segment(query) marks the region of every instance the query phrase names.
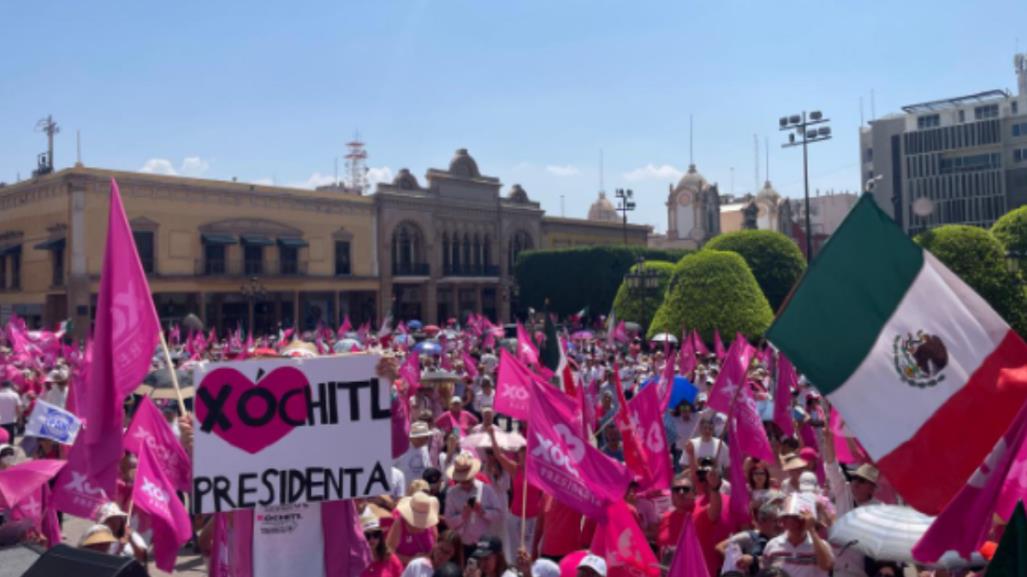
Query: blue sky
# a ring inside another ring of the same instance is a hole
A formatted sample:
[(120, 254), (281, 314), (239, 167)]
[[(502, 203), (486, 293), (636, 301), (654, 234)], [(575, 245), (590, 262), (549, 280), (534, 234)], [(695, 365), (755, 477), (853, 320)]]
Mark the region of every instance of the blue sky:
[(357, 129), (367, 144), (373, 176), (386, 177), (407, 166), (422, 180), (427, 167), (445, 167), (456, 148), (467, 147), (484, 173), (522, 186), (552, 214), (560, 214), (563, 194), (567, 216), (583, 216), (597, 193), (599, 149), (605, 150), (605, 188), (632, 187), (640, 209), (629, 218), (665, 229), (666, 188), (689, 163), (689, 115), (694, 115), (695, 159), (700, 171), (726, 193), (751, 191), (755, 179), (753, 135), (770, 139), (770, 178), (785, 196), (801, 196), (801, 151), (782, 148), (776, 120), (783, 114), (818, 108), (831, 118), (835, 139), (811, 148), (811, 187), (854, 191), (859, 187), (858, 138), (861, 96), (869, 120), (871, 89), (879, 116), (911, 103), (994, 88), (1016, 88), (1011, 59), (1017, 45), (1027, 51), (1027, 3), (1017, 0), (987, 2), (921, 1), (628, 2), (569, 0), (502, 2), (444, 0), (353, 2), (177, 2), (3, 2), (0, 9), (0, 181), (27, 177), (46, 140), (32, 129), (37, 120), (51, 112), (62, 127), (55, 156), (58, 168), (74, 163), (75, 130), (82, 131), (83, 160), (86, 165), (306, 186), (332, 179), (333, 161)]

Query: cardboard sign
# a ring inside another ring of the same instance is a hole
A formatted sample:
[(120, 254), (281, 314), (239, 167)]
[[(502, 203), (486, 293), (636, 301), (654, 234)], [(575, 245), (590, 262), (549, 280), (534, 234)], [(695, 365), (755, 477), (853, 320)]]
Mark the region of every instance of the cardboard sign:
[(352, 355), (301, 359), (268, 359), (210, 364), (196, 368), (194, 382), (198, 383), (193, 464), (193, 509), (199, 513), (309, 502), (334, 501), (387, 493), (391, 490), (391, 420), (389, 383), (376, 375), (377, 355)]

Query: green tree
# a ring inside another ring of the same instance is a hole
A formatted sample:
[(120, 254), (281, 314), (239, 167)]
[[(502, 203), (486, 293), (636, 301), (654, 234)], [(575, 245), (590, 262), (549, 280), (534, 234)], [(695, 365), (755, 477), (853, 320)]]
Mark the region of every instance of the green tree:
[(606, 314), (610, 310), (616, 293), (626, 272), (641, 256), (648, 260), (658, 260), (676, 262), (688, 251), (651, 249), (639, 246), (602, 246), (526, 251), (518, 256), (515, 271), (519, 293), (520, 308), (533, 307), (540, 310), (544, 308), (547, 298), (549, 311), (562, 317), (572, 314), (587, 306), (592, 315)]
[(979, 294), (1020, 334), (1024, 336), (1027, 326), (1027, 300), (1018, 274), (1010, 272), (1007, 266), (1002, 243), (986, 229), (964, 225), (945, 225), (923, 232), (915, 238), (916, 242), (929, 251)]
[(742, 230), (719, 235), (710, 240), (704, 248), (738, 253), (744, 259), (767, 299), (772, 310), (777, 310), (805, 270), (806, 263), (801, 252), (796, 244), (786, 236), (778, 232), (766, 230)]
[[(643, 265), (644, 270), (655, 271), (658, 285), (655, 289), (643, 290), (637, 289), (633, 292), (626, 282), (622, 282), (616, 294), (613, 304), (613, 310), (618, 320), (631, 321), (639, 324), (643, 331), (648, 327), (656, 311), (663, 302), (667, 287), (675, 267), (674, 263), (663, 261), (646, 261)], [(636, 264), (631, 267), (630, 272), (637, 272), (640, 267)]]
[(767, 300), (742, 256), (733, 252), (705, 249), (681, 259), (675, 267), (664, 301), (656, 313), (648, 331), (649, 338), (661, 332), (680, 334), (683, 328), (697, 329), (705, 342), (712, 342), (714, 329), (718, 329), (722, 335), (734, 335), (737, 331), (751, 338), (762, 335), (773, 320), (773, 314)]
[(1022, 206), (1008, 212), (996, 221), (991, 230), (992, 234), (1000, 241), (1006, 251), (1020, 254), (1022, 259), (1027, 260), (1027, 206)]

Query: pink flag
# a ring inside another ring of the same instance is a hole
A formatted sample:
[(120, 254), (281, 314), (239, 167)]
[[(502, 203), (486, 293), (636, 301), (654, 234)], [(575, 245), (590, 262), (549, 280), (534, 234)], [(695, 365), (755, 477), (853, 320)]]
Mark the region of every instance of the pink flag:
[(465, 372), (474, 380), (478, 375), (478, 370), (474, 358), (465, 350), (462, 354), (462, 359), (464, 367)]
[[(613, 378), (619, 404), (615, 417), (615, 423), (622, 438), (624, 460), (635, 479), (642, 480), (648, 475), (643, 433), (636, 426), (635, 422), (631, 417), (631, 411), (625, 396), (619, 374), (619, 368), (615, 362), (613, 369)], [(658, 421), (662, 424), (662, 418)]]
[(759, 411), (753, 398), (751, 390), (747, 385), (743, 385), (740, 389), (732, 406), (730, 416), (737, 423), (738, 435), (731, 437), (732, 442), (736, 442), (736, 452), (766, 461), (773, 461), (775, 457), (766, 434)]
[(421, 372), (420, 367), (419, 354), (415, 351), (407, 354), (407, 357), (398, 372), (399, 377), (406, 383), (405, 390), (401, 392), (409, 397), (415, 394), (421, 385), (420, 380), (420, 376)]
[(181, 334), (180, 327), (177, 323), (170, 329), (169, 340), (171, 345), (176, 346), (180, 343), (181, 339)]
[(61, 529), (56, 509), (52, 504), (52, 495), (48, 484), (43, 483), (35, 493), (23, 499), (11, 509), (11, 517), (13, 521), (26, 520), (31, 522), (34, 529), (46, 538), (48, 548), (61, 543)]
[(144, 445), (150, 448), (158, 459), (157, 464), (176, 490), (186, 493), (192, 490), (191, 459), (177, 439), (164, 417), (150, 398), (144, 396), (141, 401), (124, 438), (124, 449), (139, 456)]
[(793, 436), (795, 432), (791, 406), (792, 390), (797, 387), (797, 376), (794, 367), (783, 353), (779, 353), (776, 389), (774, 393), (774, 421), (786, 436)]
[[(674, 556), (669, 570), (668, 577), (710, 577), (708, 569), (691, 515), (685, 515), (684, 525), (678, 540)], [(734, 500), (732, 493), (732, 503)]]
[(673, 474), (673, 470), (670, 459), (670, 452), (666, 437), (666, 431), (662, 417), (664, 404), (658, 386), (649, 385), (631, 399), (627, 406), (632, 428), (637, 436), (637, 442), (645, 462), (644, 473), (639, 480), (638, 494), (646, 493), (651, 490), (669, 490)]
[(675, 374), (674, 370), (675, 360), (670, 351), (670, 345), (669, 340), (664, 342), (664, 357), (665, 361), (663, 373), (657, 383), (661, 405), (661, 414), (667, 410), (673, 393), (674, 379)]
[(694, 345), (690, 339), (685, 339), (683, 344), (680, 349), (678, 357), (678, 373), (690, 379), (692, 378), (692, 373), (697, 366), (697, 362), (694, 351)]
[(696, 354), (705, 357), (709, 355), (709, 351), (699, 333), (697, 329), (693, 329), (692, 336), (694, 347)]
[(116, 487), (118, 463), (111, 463), (106, 469), (96, 472), (90, 471), (89, 462), (91, 458), (90, 447), (85, 441), (85, 436), (80, 434), (71, 449), (65, 466), (58, 475), (54, 489), (54, 503), (59, 510), (86, 519), (93, 519), (97, 509), (110, 500), (107, 495), (114, 495), (113, 490), (108, 494), (103, 487)]
[(733, 399), (739, 388), (745, 386), (748, 368), (755, 350), (742, 336), (738, 335), (728, 351), (724, 362), (709, 395), (707, 406), (722, 413), (729, 413)]
[(590, 549), (592, 553), (604, 557), (607, 565), (606, 577), (658, 577), (661, 571), (658, 561), (647, 541), (646, 537), (623, 499), (612, 502), (606, 509), (605, 518), (597, 527)]
[(344, 338), (352, 329), (352, 325), (348, 314), (345, 314), (343, 323), (339, 327), (336, 333), (337, 338), (340, 339)]
[(1005, 434), (1000, 438), (991, 452), (968, 480), (966, 484), (947, 505), (913, 549), (913, 557), (922, 563), (932, 563), (938, 560), (945, 551), (954, 550), (966, 559), (984, 543), (992, 526), (994, 514), (1007, 522), (1017, 502), (1027, 494), (1027, 445), (1023, 442), (1027, 433), (1027, 403), (1021, 408)]
[(629, 336), (627, 331), (625, 322), (622, 320), (620, 320), (615, 327), (613, 333), (613, 339), (620, 343), (624, 343), (630, 341)]
[(524, 365), (539, 365), (538, 351), (530, 336), (519, 321), (517, 324), (517, 357)]
[[(729, 514), (732, 524), (739, 526), (748, 526), (751, 516), (749, 511), (750, 503), (750, 496), (744, 464), (745, 458), (740, 448), (737, 444), (729, 449), (731, 495), (728, 502)], [(741, 433), (737, 417), (734, 413), (729, 419), (728, 430), (733, 442), (740, 439)]]
[(515, 419), (526, 420), (529, 414), (530, 387), (532, 382), (536, 380), (531, 371), (506, 350), (501, 349), (495, 394), (494, 408), (496, 412), (506, 415)]
[(393, 397), (391, 405), (392, 456), (394, 459), (403, 455), (408, 450), (410, 445), (409, 438), (411, 422), (410, 415), (410, 397), (401, 391), (397, 391), (397, 394)]
[[(81, 416), (88, 424), (84, 432), (85, 441), (90, 447), (87, 467), (93, 474), (117, 464), (121, 456), (122, 404), (125, 397), (138, 387), (150, 368), (152, 356), (159, 342), (160, 326), (145, 274), (141, 265), (116, 182), (112, 178), (106, 245), (101, 274), (93, 339), (94, 348), (89, 377), (78, 399)], [(113, 495), (114, 483), (101, 487)]]
[(721, 361), (722, 361), (726, 353), (724, 347), (719, 330), (715, 328), (714, 333), (714, 351), (719, 363)]
[[(838, 462), (849, 464), (870, 462), (871, 460), (865, 450), (847, 428), (843, 419), (832, 405), (829, 417), (829, 425), (834, 441), (835, 454)], [(884, 500), (879, 494), (878, 500)]]
[(600, 519), (605, 515), (605, 509), (609, 503), (622, 501), (630, 478), (628, 471), (620, 464), (590, 445), (580, 434), (580, 428), (575, 422), (580, 414), (576, 402), (554, 387), (535, 381), (530, 384), (530, 412), (527, 451), (527, 480), (569, 507), (589, 517)]
[(182, 545), (191, 538), (192, 530), (188, 513), (176, 495), (173, 486), (158, 465), (158, 459), (148, 445), (142, 445), (132, 495), (134, 505), (137, 510), (149, 516), (153, 533), (154, 556), (157, 567), (166, 572), (173, 572), (177, 554)]
[(227, 525), (227, 519), (230, 514), (229, 512), (219, 512), (214, 514), (214, 521), (212, 542), (208, 567), (208, 577), (233, 577), (230, 565), (230, 556), (229, 533)]
[(66, 462), (62, 460), (52, 459), (35, 459), (22, 462), (0, 471), (0, 506), (13, 507), (23, 499), (34, 493), (43, 485), (47, 483), (65, 466)]

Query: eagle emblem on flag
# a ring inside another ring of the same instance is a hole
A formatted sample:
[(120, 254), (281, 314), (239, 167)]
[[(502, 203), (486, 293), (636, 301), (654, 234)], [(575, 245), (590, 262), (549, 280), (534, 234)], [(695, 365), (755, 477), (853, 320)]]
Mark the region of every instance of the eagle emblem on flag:
[(896, 371), (903, 382), (909, 385), (924, 388), (933, 386), (944, 380), (945, 376), (943, 372), (948, 362), (948, 353), (944, 343), (940, 337), (919, 330), (915, 333), (898, 334), (894, 337), (893, 346), (893, 360)]

